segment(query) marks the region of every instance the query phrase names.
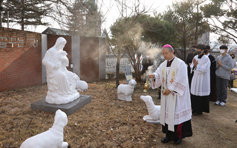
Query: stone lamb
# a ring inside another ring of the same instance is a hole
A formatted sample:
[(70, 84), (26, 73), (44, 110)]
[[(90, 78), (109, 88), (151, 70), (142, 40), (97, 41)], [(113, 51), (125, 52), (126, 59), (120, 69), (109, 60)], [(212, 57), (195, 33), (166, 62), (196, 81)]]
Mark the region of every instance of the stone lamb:
[(120, 84), (117, 89), (118, 99), (122, 100), (131, 101), (132, 101), (132, 96), (134, 89), (135, 85), (137, 84), (135, 80), (133, 79), (130, 80), (128, 85), (126, 84)]
[(63, 142), (63, 130), (65, 126), (66, 126), (68, 122), (67, 115), (63, 112), (61, 110), (57, 110), (55, 114), (54, 121), (53, 125), (49, 130), (39, 134), (27, 139), (21, 144), (20, 148), (66, 148), (68, 147), (68, 143), (67, 142)]
[(144, 101), (148, 110), (148, 115), (145, 115), (143, 118), (145, 121), (155, 123), (159, 123), (160, 117), (160, 107), (159, 105), (155, 105), (153, 101), (151, 96), (147, 95), (148, 96), (143, 96), (143, 94), (140, 98)]
[(77, 80), (76, 85), (76, 89), (79, 91), (87, 91), (88, 89), (88, 85), (85, 81), (79, 80)]

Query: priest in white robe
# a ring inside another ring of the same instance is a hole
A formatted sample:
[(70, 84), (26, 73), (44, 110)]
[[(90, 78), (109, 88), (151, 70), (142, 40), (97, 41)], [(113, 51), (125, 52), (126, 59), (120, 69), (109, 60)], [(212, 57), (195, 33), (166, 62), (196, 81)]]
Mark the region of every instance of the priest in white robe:
[(166, 137), (161, 140), (162, 143), (166, 143), (174, 139), (174, 144), (179, 144), (182, 142), (182, 138), (188, 137), (192, 136), (191, 117), (192, 116), (191, 105), (188, 77), (187, 72), (187, 65), (181, 60), (174, 55), (174, 51), (171, 45), (167, 44), (163, 46), (162, 52), (165, 60), (158, 68), (155, 73), (147, 75), (151, 78), (155, 78), (155, 82), (153, 82), (152, 87), (154, 89), (161, 86), (161, 105), (160, 120), (160, 124), (162, 124), (162, 132), (166, 134)]
[(199, 53), (195, 56), (191, 65), (190, 64), (191, 70), (193, 73), (194, 71), (193, 78), (191, 84), (191, 99), (192, 111), (193, 115), (201, 115), (203, 111), (204, 112), (209, 113), (209, 109), (210, 81), (210, 61), (207, 55), (204, 54), (205, 45), (198, 45), (197, 48)]

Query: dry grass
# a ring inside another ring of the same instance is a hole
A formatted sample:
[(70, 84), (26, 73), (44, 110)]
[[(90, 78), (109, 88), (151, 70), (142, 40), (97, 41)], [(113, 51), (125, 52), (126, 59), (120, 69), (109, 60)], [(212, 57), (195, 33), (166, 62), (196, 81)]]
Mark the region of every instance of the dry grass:
[[(173, 143), (163, 144), (159, 141), (165, 136), (161, 131), (161, 125), (147, 123), (143, 121), (142, 117), (148, 113), (144, 102), (140, 99), (140, 95), (142, 95), (142, 86), (138, 85), (133, 95), (133, 102), (126, 102), (118, 100), (116, 92), (115, 82), (105, 82), (89, 83), (89, 91), (80, 94), (91, 95), (91, 102), (68, 117), (69, 122), (68, 123), (64, 130), (64, 141), (69, 142), (72, 148), (87, 147), (95, 148), (96, 147), (150, 147), (177, 147)], [(54, 120), (54, 113), (48, 113), (41, 111), (31, 110), (30, 104), (45, 97), (47, 90), (47, 86), (45, 85), (19, 89), (0, 93), (0, 132), (0, 147), (4, 147), (8, 144), (18, 148), (25, 139), (49, 129), (52, 125)], [(237, 118), (237, 94), (229, 91), (228, 98), (228, 102), (225, 107), (215, 106), (213, 102), (210, 102), (210, 112), (211, 113), (193, 117), (192, 122), (193, 132), (193, 136), (189, 138), (185, 138), (179, 147), (237, 147), (237, 123), (233, 123)], [(155, 104), (159, 104), (159, 100), (156, 99), (157, 95), (156, 91), (149, 90), (147, 93), (154, 97)]]

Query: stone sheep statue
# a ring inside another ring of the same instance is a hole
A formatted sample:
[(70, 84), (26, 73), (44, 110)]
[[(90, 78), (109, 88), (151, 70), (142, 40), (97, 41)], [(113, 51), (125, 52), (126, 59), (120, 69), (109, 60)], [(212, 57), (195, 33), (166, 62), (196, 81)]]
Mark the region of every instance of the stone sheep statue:
[(65, 113), (58, 109), (55, 114), (54, 121), (53, 125), (49, 130), (39, 134), (27, 139), (21, 144), (20, 148), (66, 148), (68, 147), (68, 143), (67, 142), (63, 142), (63, 131), (65, 126), (67, 125), (68, 121), (67, 115)]
[(76, 85), (77, 87), (75, 88), (79, 91), (87, 91), (88, 89), (88, 85), (85, 81), (79, 80), (77, 80)]
[(134, 89), (135, 85), (137, 84), (135, 80), (133, 79), (130, 80), (128, 85), (126, 84), (120, 84), (117, 89), (118, 99), (122, 100), (131, 101), (132, 101), (132, 96)]
[(153, 101), (151, 96), (147, 95), (148, 96), (143, 96), (143, 94), (140, 98), (145, 102), (148, 112), (148, 115), (145, 115), (143, 118), (144, 121), (152, 123), (159, 123), (160, 117), (160, 105), (155, 105)]

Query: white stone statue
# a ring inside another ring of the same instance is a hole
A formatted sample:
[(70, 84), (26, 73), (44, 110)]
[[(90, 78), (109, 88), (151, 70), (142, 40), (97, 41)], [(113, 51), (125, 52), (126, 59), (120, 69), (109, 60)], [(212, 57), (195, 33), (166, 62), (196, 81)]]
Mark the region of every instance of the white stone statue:
[(49, 130), (34, 136), (27, 139), (21, 144), (20, 148), (66, 148), (68, 147), (68, 143), (67, 142), (63, 142), (63, 130), (66, 125), (67, 125), (68, 121), (67, 115), (63, 112), (61, 110), (57, 110), (55, 114), (54, 121), (53, 125)]
[(160, 105), (155, 105), (151, 96), (148, 95), (144, 96), (142, 95), (140, 98), (144, 101), (148, 110), (148, 115), (145, 115), (143, 118), (144, 121), (151, 123), (159, 123), (160, 121)]
[(79, 77), (74, 73), (67, 70), (67, 68), (69, 65), (69, 61), (67, 57), (67, 53), (63, 50), (67, 41), (62, 37), (59, 37), (56, 42), (55, 45), (48, 50), (47, 51), (42, 61), (46, 68), (47, 82), (48, 90), (46, 98), (46, 102), (52, 104), (65, 104), (73, 101), (80, 97), (80, 96), (77, 90), (81, 90), (83, 91), (88, 89), (88, 85), (85, 81), (81, 81)]
[(135, 80), (133, 79), (130, 80), (128, 85), (126, 84), (120, 84), (117, 89), (118, 99), (122, 100), (131, 101), (132, 101), (132, 93), (133, 95), (135, 85), (137, 84)]

